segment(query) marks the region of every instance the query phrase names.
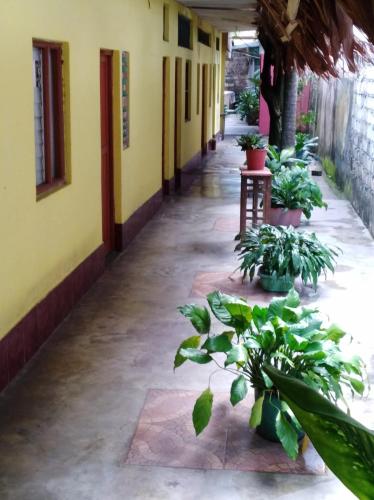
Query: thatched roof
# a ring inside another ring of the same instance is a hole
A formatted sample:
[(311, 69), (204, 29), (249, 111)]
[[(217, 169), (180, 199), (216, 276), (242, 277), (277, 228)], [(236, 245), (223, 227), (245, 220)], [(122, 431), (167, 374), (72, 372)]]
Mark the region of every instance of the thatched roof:
[(258, 0), (259, 26), (260, 39), (266, 49), (271, 51), (276, 59), (280, 60), (284, 69), (295, 68), (302, 70), (309, 68), (318, 75), (327, 76), (337, 76), (336, 62), (340, 59), (344, 59), (347, 63), (350, 70), (355, 72), (358, 55), (368, 58), (371, 54), (371, 45), (355, 37), (353, 27), (355, 26), (366, 34), (369, 41), (374, 42), (374, 0)]

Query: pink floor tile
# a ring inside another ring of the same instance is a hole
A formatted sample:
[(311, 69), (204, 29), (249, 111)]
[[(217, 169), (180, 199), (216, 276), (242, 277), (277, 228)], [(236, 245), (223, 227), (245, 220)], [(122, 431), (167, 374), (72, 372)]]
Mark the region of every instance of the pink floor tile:
[(251, 404), (250, 397), (247, 402), (232, 409), (226, 394), (215, 394), (212, 417), (209, 425), (199, 437), (195, 436), (191, 416), (192, 410), (199, 393), (192, 391), (160, 390), (150, 390), (148, 394), (125, 464), (147, 465), (205, 469), (223, 469), (247, 471), (311, 474), (323, 474), (325, 470), (324, 464), (310, 443), (305, 452), (295, 461), (288, 459), (280, 445), (264, 440), (248, 427), (249, 408)]

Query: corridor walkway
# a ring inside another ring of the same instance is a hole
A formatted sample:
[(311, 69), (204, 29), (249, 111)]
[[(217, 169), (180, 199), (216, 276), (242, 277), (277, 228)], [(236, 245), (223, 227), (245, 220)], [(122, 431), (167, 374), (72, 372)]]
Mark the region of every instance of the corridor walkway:
[[(177, 306), (190, 302), (204, 303), (203, 294), (217, 287), (246, 295), (251, 302), (265, 302), (269, 298), (255, 285), (241, 284), (238, 278), (231, 282), (227, 277), (237, 266), (233, 239), (238, 229), (239, 199), (238, 167), (243, 160), (243, 154), (235, 147), (233, 138), (227, 138), (205, 162), (204, 171), (196, 176), (188, 193), (169, 199), (128, 249), (109, 266), (105, 273), (51, 338), (35, 359), (0, 398), (0, 499), (5, 500), (125, 500), (140, 499), (174, 500), (305, 499), (312, 500), (353, 498), (332, 475), (271, 474), (228, 470), (207, 470), (132, 465), (124, 463), (149, 389), (169, 390), (174, 389), (201, 391), (206, 388), (208, 368), (187, 363), (173, 374), (174, 353), (182, 339), (193, 334), (190, 325), (176, 310)], [(316, 211), (306, 228), (315, 231), (326, 241), (338, 245), (343, 251), (335, 276), (322, 280), (317, 293), (310, 289), (303, 290), (304, 300), (311, 304), (319, 304), (323, 312), (353, 335), (360, 344), (349, 349), (359, 351), (366, 359), (369, 371), (374, 372), (374, 335), (371, 318), (374, 275), (374, 243), (348, 202), (335, 193), (321, 180), (330, 209)], [(355, 404), (354, 411), (365, 424), (374, 428), (373, 399)], [(218, 392), (229, 387), (230, 381), (220, 375), (214, 378), (213, 389)]]

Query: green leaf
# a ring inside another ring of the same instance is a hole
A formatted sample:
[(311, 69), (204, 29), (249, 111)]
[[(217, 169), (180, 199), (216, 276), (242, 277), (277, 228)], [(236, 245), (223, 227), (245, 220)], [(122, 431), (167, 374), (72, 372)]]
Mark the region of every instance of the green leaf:
[(189, 304), (191, 305), (186, 305), (178, 308), (179, 311), (186, 317), (191, 320), (191, 322), (199, 334), (204, 334), (209, 333), (211, 324), (210, 316), (209, 312), (206, 307), (201, 308), (193, 304)]
[(210, 362), (213, 358), (207, 353), (202, 352), (201, 350), (193, 348), (183, 348), (181, 349), (180, 350), (180, 355), (185, 358), (196, 363), (201, 364), (205, 364)]
[(349, 380), (352, 387), (355, 391), (361, 395), (363, 395), (365, 389), (365, 385), (364, 384), (362, 381), (351, 377)]
[(192, 416), (194, 428), (197, 436), (205, 429), (208, 424), (210, 420), (212, 411), (213, 399), (213, 395), (209, 388), (204, 391), (196, 401), (194, 407)]
[(227, 359), (225, 361), (225, 367), (229, 366), (231, 364), (236, 363), (240, 365), (244, 365), (248, 360), (248, 353), (244, 346), (240, 344), (234, 347), (229, 351), (227, 355)]
[(232, 334), (225, 333), (215, 336), (209, 337), (203, 345), (202, 348), (210, 352), (223, 352), (225, 353), (231, 350), (233, 346), (231, 342)]
[(288, 331), (285, 336), (286, 343), (292, 350), (293, 351), (303, 351), (308, 345), (308, 340), (300, 336), (292, 334)]
[(293, 287), (288, 293), (287, 297), (286, 295), (286, 300), (285, 305), (292, 308), (295, 308), (299, 306), (301, 301), (300, 300), (299, 294), (297, 292)]
[(286, 299), (284, 298), (273, 298), (269, 306), (269, 312), (272, 316), (276, 317), (274, 316), (282, 317), (283, 308), (285, 307), (286, 303)]
[(257, 305), (255, 305), (252, 310), (253, 321), (257, 327), (258, 328), (259, 328), (264, 324), (267, 322), (268, 316), (268, 308), (262, 308)]
[(337, 344), (339, 343), (341, 339), (345, 336), (345, 332), (339, 327), (337, 325), (333, 324), (326, 331), (327, 336), (326, 338), (330, 340), (331, 340)]
[(292, 460), (296, 460), (298, 453), (298, 445), (297, 434), (294, 428), (285, 415), (283, 411), (279, 411), (276, 420), (276, 431), (277, 435), (281, 442), (287, 454)]
[(243, 331), (248, 328), (252, 317), (251, 309), (244, 299), (243, 299), (218, 292), (214, 292), (207, 295), (208, 302), (213, 313), (219, 321), (226, 325), (234, 328), (239, 331)]
[(184, 340), (180, 345), (177, 351), (174, 362), (174, 369), (175, 369), (180, 366), (185, 362), (187, 358), (186, 358), (180, 354), (180, 350), (182, 349), (189, 348), (198, 348), (200, 343), (201, 337), (199, 336), (193, 336)]
[(268, 351), (272, 349), (276, 342), (276, 335), (272, 323), (268, 322), (262, 327), (261, 328), (258, 337), (257, 335), (257, 339), (264, 351)]
[(282, 398), (286, 401), (304, 430), (308, 435), (317, 451), (331, 471), (361, 500), (369, 500), (374, 498), (374, 432), (368, 429), (345, 413), (316, 391), (299, 380), (285, 375), (268, 364), (263, 368), (280, 391)]
[(249, 337), (244, 344), (244, 347), (248, 349), (260, 349), (261, 347), (260, 343), (254, 338), (253, 337)]
[(247, 397), (248, 389), (247, 381), (243, 375), (238, 376), (233, 382), (231, 386), (231, 390), (230, 399), (232, 405), (234, 406)]
[(263, 395), (257, 399), (254, 404), (251, 411), (251, 417), (250, 415), (249, 425), (251, 428), (255, 428), (259, 425), (260, 425), (262, 418), (262, 411), (264, 399), (264, 395)]
[(297, 310), (291, 307), (287, 306), (285, 306), (282, 313), (282, 319), (287, 322), (292, 323), (296, 323), (298, 320), (299, 322), (299, 315)]
[(273, 387), (273, 383), (271, 379), (264, 370), (261, 370), (261, 373), (263, 377), (266, 388), (271, 389)]

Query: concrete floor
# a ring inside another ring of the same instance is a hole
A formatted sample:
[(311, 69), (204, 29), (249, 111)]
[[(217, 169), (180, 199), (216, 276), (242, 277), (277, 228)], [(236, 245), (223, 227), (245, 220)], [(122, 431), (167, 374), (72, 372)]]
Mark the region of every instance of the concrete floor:
[(235, 113), (230, 113), (226, 115), (225, 122), (225, 136), (236, 136), (248, 134), (253, 134), (258, 133), (258, 126), (248, 126), (245, 120), (241, 120), (239, 114)]
[[(313, 476), (133, 466), (123, 464), (147, 393), (150, 388), (201, 390), (206, 389), (208, 368), (187, 363), (174, 374), (172, 368), (175, 351), (181, 340), (192, 334), (191, 326), (176, 310), (176, 306), (191, 302), (204, 303), (203, 299), (189, 296), (197, 272), (233, 271), (237, 264), (233, 251), (235, 231), (213, 230), (216, 219), (239, 217), (239, 180), (237, 168), (245, 158), (229, 137), (206, 161), (203, 173), (197, 176), (188, 194), (170, 198), (128, 249), (111, 264), (102, 277), (83, 299), (35, 358), (0, 398), (0, 499), (5, 500), (33, 500), (212, 499), (216, 500), (263, 499), (346, 499), (354, 497), (331, 475)], [(320, 305), (322, 311), (352, 334), (359, 343), (347, 347), (364, 355), (370, 372), (374, 372), (374, 335), (371, 318), (374, 269), (374, 243), (350, 205), (320, 180), (329, 206), (328, 211), (316, 210), (306, 228), (317, 232), (324, 240), (340, 246), (343, 251), (336, 273), (321, 283), (317, 293), (305, 288), (302, 294), (306, 302)], [(369, 399), (354, 404), (354, 412), (365, 424), (374, 428), (373, 400)], [(243, 290), (251, 302), (264, 302), (269, 298), (255, 285), (245, 284)], [(221, 391), (229, 387), (230, 381), (220, 375), (214, 377), (213, 390)]]

